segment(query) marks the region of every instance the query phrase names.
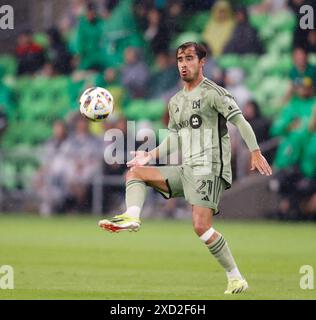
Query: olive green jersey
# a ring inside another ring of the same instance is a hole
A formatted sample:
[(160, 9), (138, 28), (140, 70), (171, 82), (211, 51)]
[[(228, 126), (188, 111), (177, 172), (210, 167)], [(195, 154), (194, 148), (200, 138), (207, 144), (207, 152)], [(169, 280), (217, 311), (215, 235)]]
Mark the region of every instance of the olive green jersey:
[(233, 98), (226, 89), (225, 89), (204, 77), (199, 85), (189, 92), (183, 89), (171, 98), (168, 106), (169, 112), (169, 130), (179, 133), (183, 164), (198, 168), (204, 168), (211, 172), (216, 176), (222, 177), (227, 183), (228, 188), (231, 184), (232, 180), (231, 165), (231, 147), (226, 122), (236, 115), (241, 113), (241, 111)]

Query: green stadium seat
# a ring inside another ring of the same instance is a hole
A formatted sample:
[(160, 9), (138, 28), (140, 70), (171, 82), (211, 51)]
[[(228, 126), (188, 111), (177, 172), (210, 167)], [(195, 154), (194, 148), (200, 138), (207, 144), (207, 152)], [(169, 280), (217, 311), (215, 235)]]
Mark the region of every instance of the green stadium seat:
[(248, 6), (246, 7), (253, 5), (259, 4), (263, 1), (261, 0), (238, 0), (238, 4), (244, 6)]
[(5, 75), (14, 75), (16, 74), (17, 64), (15, 57), (11, 55), (0, 55), (0, 66), (5, 69), (4, 70)]
[(256, 68), (256, 66), (260, 58), (256, 55), (251, 54), (247, 54), (240, 57), (241, 68), (246, 72), (246, 74), (254, 73), (253, 72)]
[(263, 14), (252, 14), (254, 15), (250, 15), (249, 18), (250, 24), (255, 28), (256, 28), (259, 33), (265, 28), (269, 20), (269, 15)]
[(140, 120), (146, 113), (146, 105), (145, 100), (141, 99), (135, 99), (131, 101), (130, 101), (126, 107), (122, 109), (124, 116), (125, 116), (127, 120)]
[(146, 106), (147, 110), (146, 115), (147, 113), (147, 119), (151, 120), (152, 121), (156, 121), (162, 118), (164, 114), (165, 110), (165, 103), (163, 100), (155, 99), (156, 100), (152, 100), (146, 101)]
[(275, 76), (266, 76), (261, 79), (260, 83), (253, 92), (254, 97), (261, 107), (261, 110), (264, 116), (268, 117), (272, 117), (279, 112), (281, 98), (284, 96), (289, 85), (289, 81), (287, 78)]
[(184, 30), (187, 32), (192, 32), (201, 33), (204, 29), (208, 21), (210, 16), (210, 12), (208, 11), (203, 11), (195, 14), (190, 18), (186, 21), (184, 21)]
[(1, 178), (2, 176), (1, 182), (1, 186), (5, 188), (5, 189), (12, 190), (16, 188), (16, 180), (17, 176), (16, 167), (12, 162), (8, 161), (4, 161), (2, 164), (1, 169)]
[(34, 164), (30, 163), (26, 163), (20, 170), (20, 175), (21, 185), (24, 190), (33, 190), (33, 187), (31, 183), (30, 183), (38, 170)]
[(316, 66), (316, 54), (314, 54), (310, 53), (309, 56), (309, 63), (310, 63), (315, 66)]
[(261, 80), (262, 80), (263, 76), (262, 72), (256, 70), (256, 72), (252, 72), (246, 77), (245, 82), (246, 86), (252, 91), (255, 91), (260, 84)]
[(286, 53), (291, 51), (293, 38), (293, 33), (288, 31), (284, 31), (282, 32), (278, 32), (276, 36), (268, 43), (267, 48), (269, 53)]
[(279, 55), (275, 54), (266, 54), (262, 56), (256, 67), (256, 71), (259, 72), (261, 72), (263, 76), (269, 75), (269, 74), (278, 63), (279, 61)]
[(296, 23), (296, 19), (294, 14), (290, 11), (286, 10), (282, 10), (272, 15), (270, 15), (269, 19), (269, 23), (272, 28), (277, 32), (275, 33), (286, 31), (293, 33), (295, 28)]
[(50, 79), (43, 77), (38, 77), (36, 78), (30, 78), (19, 80), (16, 89), (19, 99), (19, 107), (17, 113), (17, 118), (21, 120), (38, 120), (45, 121), (51, 124), (57, 118), (63, 118), (71, 109), (71, 104), (69, 94), (69, 89), (70, 79), (67, 77), (58, 77)]
[(33, 36), (34, 41), (38, 44), (44, 48), (47, 48), (49, 44), (49, 40), (46, 34), (44, 33), (38, 32), (40, 33), (35, 33)]
[(30, 85), (30, 78), (25, 76), (21, 76), (21, 77), (16, 78), (15, 84), (14, 85), (15, 91), (18, 96), (19, 99), (20, 97), (20, 96), (26, 93), (28, 93)]
[(275, 31), (273, 27), (268, 23), (267, 23), (258, 31), (260, 39), (262, 39), (264, 43), (266, 43), (270, 41), (275, 35)]
[(217, 60), (218, 65), (223, 69), (226, 69), (234, 67), (240, 67), (241, 65), (241, 58), (239, 55), (233, 54), (227, 54), (220, 56)]
[(156, 99), (152, 100), (137, 99), (131, 101), (126, 108), (123, 109), (124, 116), (129, 120), (149, 120), (153, 121), (160, 120), (162, 117), (165, 111), (165, 104), (163, 100)]

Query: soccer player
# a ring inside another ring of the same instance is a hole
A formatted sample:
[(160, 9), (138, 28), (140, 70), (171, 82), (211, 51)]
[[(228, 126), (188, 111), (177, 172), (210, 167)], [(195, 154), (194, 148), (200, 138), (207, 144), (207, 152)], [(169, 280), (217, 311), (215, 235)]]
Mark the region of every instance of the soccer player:
[[(228, 91), (203, 76), (203, 66), (205, 62), (206, 51), (204, 47), (194, 42), (187, 42), (178, 47), (176, 54), (179, 73), (184, 83), (184, 88), (171, 98), (168, 105), (169, 113), (169, 136), (156, 148), (148, 152), (144, 151), (133, 152), (134, 158), (126, 164), (130, 168), (126, 177), (126, 212), (111, 219), (104, 219), (99, 222), (100, 227), (111, 232), (118, 232), (123, 230), (136, 231), (140, 228), (140, 216), (146, 193), (146, 186), (151, 186), (167, 198), (176, 197), (184, 197), (192, 206), (192, 219), (195, 232), (227, 273), (228, 283), (226, 294), (240, 293), (248, 289), (248, 284), (239, 271), (224, 236), (213, 228), (213, 215), (218, 214), (218, 205), (222, 192), (230, 187), (232, 182), (231, 163), (231, 151), (230, 140), (225, 122), (230, 121), (238, 128), (251, 153), (251, 170), (257, 169), (261, 174), (271, 175), (272, 171), (268, 163), (261, 153), (254, 133), (250, 125), (245, 119), (235, 101)], [(145, 166), (153, 159), (158, 159), (173, 152), (179, 139), (182, 153), (183, 164), (178, 166)]]

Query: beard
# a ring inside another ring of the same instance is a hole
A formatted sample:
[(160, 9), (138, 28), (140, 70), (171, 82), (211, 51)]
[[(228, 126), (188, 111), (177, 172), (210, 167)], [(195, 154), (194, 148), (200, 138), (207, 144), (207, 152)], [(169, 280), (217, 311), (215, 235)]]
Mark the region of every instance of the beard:
[(188, 71), (187, 71), (185, 75), (182, 75), (182, 73), (180, 73), (180, 76), (182, 80), (189, 83), (192, 82), (197, 79), (199, 73), (200, 72), (196, 71), (193, 73), (192, 73)]

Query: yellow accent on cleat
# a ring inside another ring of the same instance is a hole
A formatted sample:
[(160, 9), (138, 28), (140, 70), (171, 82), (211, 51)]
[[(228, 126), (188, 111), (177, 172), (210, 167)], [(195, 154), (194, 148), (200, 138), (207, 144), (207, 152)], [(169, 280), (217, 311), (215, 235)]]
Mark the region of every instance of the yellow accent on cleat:
[(130, 231), (138, 231), (140, 227), (141, 223), (140, 219), (135, 218), (130, 216), (125, 213), (123, 214), (114, 216), (113, 218), (109, 219), (100, 220), (98, 224), (103, 230), (106, 230), (111, 232)]
[(243, 292), (247, 290), (248, 288), (248, 284), (246, 280), (244, 279), (230, 279), (228, 282), (227, 290), (223, 293), (226, 294), (238, 294)]

